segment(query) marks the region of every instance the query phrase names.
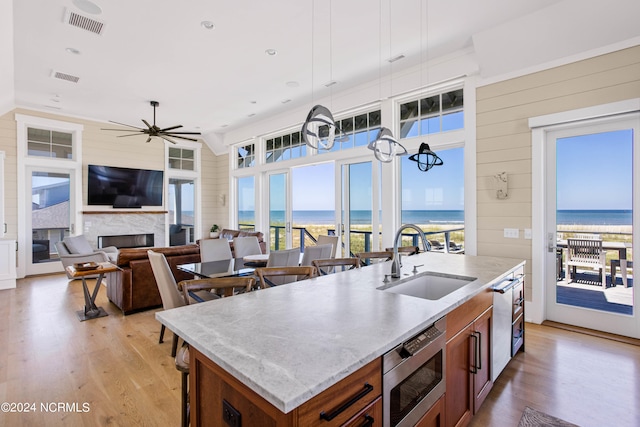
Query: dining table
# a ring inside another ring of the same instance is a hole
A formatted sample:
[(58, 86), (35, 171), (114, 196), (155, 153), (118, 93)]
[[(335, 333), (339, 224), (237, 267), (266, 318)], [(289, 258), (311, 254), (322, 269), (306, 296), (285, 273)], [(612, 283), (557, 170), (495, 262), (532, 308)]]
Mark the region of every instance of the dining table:
[(180, 264), (176, 267), (180, 270), (189, 273), (201, 278), (214, 278), (252, 275), (256, 267), (264, 266), (267, 262), (253, 262), (240, 258), (232, 258), (230, 259)]

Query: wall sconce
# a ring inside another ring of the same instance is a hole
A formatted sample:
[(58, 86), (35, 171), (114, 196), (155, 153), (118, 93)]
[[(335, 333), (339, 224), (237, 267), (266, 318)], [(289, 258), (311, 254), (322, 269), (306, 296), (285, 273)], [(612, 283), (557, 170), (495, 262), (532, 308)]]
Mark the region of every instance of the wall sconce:
[(497, 199), (508, 199), (508, 177), (507, 172), (502, 172), (497, 174), (493, 176), (495, 183), (496, 195)]

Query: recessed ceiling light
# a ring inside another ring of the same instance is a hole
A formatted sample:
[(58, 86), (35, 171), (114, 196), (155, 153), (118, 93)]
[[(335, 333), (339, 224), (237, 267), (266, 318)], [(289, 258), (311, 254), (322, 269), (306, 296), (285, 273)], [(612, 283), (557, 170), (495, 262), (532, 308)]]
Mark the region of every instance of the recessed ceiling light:
[(388, 59), (388, 62), (391, 63), (395, 62), (404, 58), (406, 57), (402, 54), (400, 54), (395, 57)]
[(65, 49), (66, 52), (77, 55), (81, 53), (80, 52), (79, 50), (74, 48), (69, 47)]
[(247, 116), (248, 117), (252, 117), (256, 115), (255, 113), (252, 113)]
[(266, 54), (270, 56), (275, 56), (277, 53), (278, 52), (274, 49), (267, 49), (265, 50), (265, 54)]
[(92, 2), (88, 0), (73, 0), (72, 3), (79, 9), (87, 13), (94, 14), (101, 14), (102, 10), (99, 6)]
[(289, 81), (285, 83), (287, 87), (293, 88), (298, 87), (300, 86), (299, 82), (295, 81)]
[(200, 25), (204, 28), (208, 30), (210, 30), (215, 29), (215, 25), (213, 22), (209, 21), (202, 21)]
[(291, 102), (291, 99), (286, 99), (281, 101), (282, 104), (287, 104), (285, 103)]
[(257, 104), (257, 101), (253, 100), (249, 102), (252, 104)]
[(337, 84), (337, 81), (332, 81), (330, 82), (326, 84), (325, 83), (325, 87), (329, 87), (334, 85)]

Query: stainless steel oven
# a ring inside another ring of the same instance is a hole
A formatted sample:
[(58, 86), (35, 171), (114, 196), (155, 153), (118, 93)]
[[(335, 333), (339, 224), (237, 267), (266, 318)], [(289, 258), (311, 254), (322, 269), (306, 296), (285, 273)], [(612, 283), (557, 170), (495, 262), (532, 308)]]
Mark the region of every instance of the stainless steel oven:
[(383, 418), (385, 427), (404, 426), (414, 426), (428, 410), (445, 392), (445, 374), (446, 318), (442, 318), (434, 324), (409, 340), (390, 351), (383, 356)]

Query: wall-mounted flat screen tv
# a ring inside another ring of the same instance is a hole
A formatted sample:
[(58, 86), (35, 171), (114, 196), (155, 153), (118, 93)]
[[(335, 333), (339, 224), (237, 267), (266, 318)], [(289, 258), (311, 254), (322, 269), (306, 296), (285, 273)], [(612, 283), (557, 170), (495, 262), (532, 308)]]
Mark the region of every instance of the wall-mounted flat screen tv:
[(88, 205), (110, 205), (116, 208), (138, 208), (144, 206), (162, 206), (163, 184), (163, 171), (125, 168), (109, 166), (88, 165)]

